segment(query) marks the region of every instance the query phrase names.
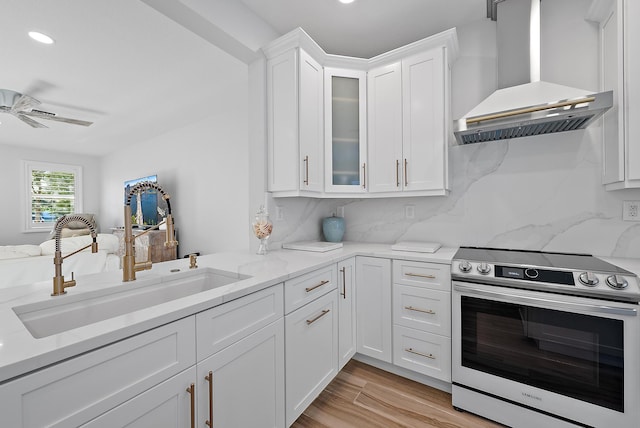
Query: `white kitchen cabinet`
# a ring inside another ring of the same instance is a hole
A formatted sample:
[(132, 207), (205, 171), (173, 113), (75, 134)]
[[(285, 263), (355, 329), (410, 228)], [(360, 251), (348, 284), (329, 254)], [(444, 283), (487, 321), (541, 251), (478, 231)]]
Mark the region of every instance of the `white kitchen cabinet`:
[(432, 192), (423, 194), (446, 194), (448, 187), (447, 142), (449, 131), (448, 95), (449, 73), (446, 58), (446, 48), (440, 47), (407, 57), (400, 61), (370, 70), (368, 74), (368, 136), (369, 192)]
[(393, 364), (421, 373), (446, 382), (451, 381), (451, 290), (450, 265), (415, 261), (393, 260)]
[(429, 191), (443, 194), (448, 188), (448, 140), (450, 117), (448, 100), (449, 74), (446, 59), (445, 61), (446, 49), (440, 47), (402, 59), (402, 75), (403, 131), (402, 141), (403, 155), (403, 180), (402, 187), (405, 192), (416, 191)]
[(196, 393), (194, 382), (196, 375), (196, 367), (192, 367), (146, 391), (123, 404), (109, 411), (86, 424), (81, 425), (82, 428), (111, 428), (116, 427), (139, 428), (157, 427), (172, 428), (180, 428), (192, 426), (192, 408), (193, 410), (193, 427), (195, 425), (195, 402), (190, 399)]
[[(0, 412), (2, 426), (17, 428), (38, 428), (46, 426), (79, 426), (133, 398), (190, 367), (195, 364), (195, 317), (192, 316), (112, 344), (0, 385)], [(148, 406), (155, 408), (168, 400), (184, 400), (185, 392), (181, 385), (178, 391), (164, 391), (160, 396), (154, 395), (156, 403)], [(131, 420), (136, 410), (125, 406), (122, 415), (110, 416), (122, 420)], [(180, 413), (179, 405), (170, 405), (164, 409)]]
[(397, 62), (370, 70), (368, 74), (368, 176), (368, 186), (369, 192), (396, 192), (402, 189), (401, 175), (402, 145), (402, 86), (401, 63)]
[(336, 292), (330, 292), (285, 316), (285, 332), (286, 378), (286, 422), (289, 427), (312, 402), (337, 374), (338, 328), (337, 297)]
[[(296, 29), (263, 48), (267, 59), (268, 190), (276, 197), (297, 196), (320, 197), (390, 197), (446, 195), (449, 187), (447, 148), (452, 122), (450, 115), (450, 66), (458, 56), (457, 36), (454, 28), (369, 59), (352, 58), (326, 54), (302, 29)], [(316, 162), (318, 146), (324, 149), (323, 157)], [(318, 74), (322, 74), (324, 67), (324, 86), (318, 83)], [(324, 102), (317, 97), (324, 87)], [(317, 130), (320, 123), (325, 130)]]
[(394, 364), (419, 373), (447, 382), (451, 382), (451, 338), (426, 332), (422, 330), (413, 329), (398, 325), (394, 325)]
[(325, 103), (325, 181), (324, 188), (326, 192), (362, 193), (366, 191), (366, 150), (367, 146), (366, 131), (366, 71), (332, 68), (327, 67), (324, 71)]
[(292, 48), (267, 59), (267, 83), (268, 173), (268, 191), (273, 192), (275, 196), (301, 196), (308, 192), (323, 192), (324, 163), (323, 114), (323, 67), (301, 48)]
[(392, 331), (391, 282), (391, 259), (357, 256), (356, 261), (356, 278), (357, 352), (389, 363), (392, 363)]
[(279, 284), (197, 314), (196, 321), (198, 350), (197, 379), (196, 385), (198, 426), (202, 426), (213, 417), (213, 426), (224, 427), (284, 427), (284, 356), (283, 285)]
[(337, 283), (337, 269), (335, 263), (331, 265), (321, 268), (289, 280), (285, 281), (285, 296), (284, 300), (285, 310), (285, 315), (299, 308), (332, 290), (335, 290)]
[(356, 351), (356, 303), (357, 299), (356, 295), (355, 270), (355, 258), (351, 258), (338, 263), (338, 326), (338, 370), (341, 370), (348, 361), (352, 358)]
[(633, 0), (595, 0), (592, 4), (589, 18), (600, 23), (600, 42), (601, 90), (613, 90), (613, 107), (605, 113), (602, 127), (603, 149), (603, 183), (607, 190), (614, 190), (640, 187), (640, 123), (637, 119), (640, 115), (640, 81), (636, 78), (640, 73), (640, 29), (635, 21), (640, 14), (640, 3)]
[[(198, 426), (258, 428), (267, 427), (283, 427), (285, 423), (284, 402), (285, 393), (284, 384), (284, 320), (280, 319), (229, 346), (197, 364), (197, 414)], [(212, 424), (205, 423), (213, 420)]]

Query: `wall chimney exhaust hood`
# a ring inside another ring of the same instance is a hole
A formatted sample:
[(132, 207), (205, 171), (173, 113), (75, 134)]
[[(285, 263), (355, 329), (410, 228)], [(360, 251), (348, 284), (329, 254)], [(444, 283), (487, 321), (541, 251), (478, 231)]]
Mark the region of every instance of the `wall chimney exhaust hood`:
[[(461, 119), (454, 122), (454, 134), (459, 144), (468, 144), (539, 135), (583, 129), (603, 115), (613, 105), (613, 91), (597, 93), (547, 82), (540, 81), (540, 0), (488, 0), (493, 2), (497, 8), (498, 62), (499, 89), (488, 97)], [(518, 33), (518, 29), (529, 28), (527, 34)], [(525, 67), (524, 78), (518, 68)], [(495, 6), (492, 15), (497, 15)]]

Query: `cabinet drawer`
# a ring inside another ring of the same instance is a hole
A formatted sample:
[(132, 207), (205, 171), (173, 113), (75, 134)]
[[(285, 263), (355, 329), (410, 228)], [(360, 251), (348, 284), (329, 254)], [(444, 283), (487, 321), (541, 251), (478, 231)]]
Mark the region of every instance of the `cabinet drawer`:
[(393, 361), (395, 365), (409, 369), (447, 382), (451, 382), (451, 342), (450, 338), (421, 331), (401, 326), (394, 325), (394, 356)]
[(38, 428), (46, 426), (78, 426), (130, 399), (195, 364), (195, 317), (189, 317), (132, 337), (22, 377), (0, 386), (0, 412), (3, 426), (15, 428)]
[(285, 313), (289, 313), (301, 307), (307, 303), (332, 290), (336, 289), (337, 279), (337, 269), (335, 263), (333, 265), (320, 269), (314, 271), (290, 280), (285, 281)]
[(200, 361), (245, 337), (283, 316), (283, 288), (282, 283), (232, 301), (200, 313), (196, 315), (197, 345), (197, 360)]
[(397, 260), (393, 260), (393, 283), (398, 284), (407, 285), (437, 289), (444, 291), (451, 291), (450, 270), (450, 265), (432, 263)]
[(393, 316), (395, 324), (441, 335), (450, 337), (451, 333), (451, 293), (443, 291), (434, 290), (418, 287), (393, 284), (393, 295), (394, 309)]

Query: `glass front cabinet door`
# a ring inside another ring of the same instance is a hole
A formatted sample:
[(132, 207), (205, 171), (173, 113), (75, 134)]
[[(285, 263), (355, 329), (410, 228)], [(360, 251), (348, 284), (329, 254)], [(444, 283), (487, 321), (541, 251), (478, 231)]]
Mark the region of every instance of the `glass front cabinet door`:
[(324, 71), (325, 81), (325, 169), (325, 192), (336, 193), (363, 193), (367, 191), (366, 138), (366, 71), (331, 68), (327, 67)]

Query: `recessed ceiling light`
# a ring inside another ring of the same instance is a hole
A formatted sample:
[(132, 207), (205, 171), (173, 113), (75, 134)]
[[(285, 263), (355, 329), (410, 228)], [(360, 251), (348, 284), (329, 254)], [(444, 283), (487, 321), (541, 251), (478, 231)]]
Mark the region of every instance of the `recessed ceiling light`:
[(339, 0), (341, 3), (345, 4), (349, 4), (355, 1), (356, 0)]
[(38, 32), (34, 31), (30, 31), (28, 34), (31, 38), (41, 43), (46, 44), (53, 44), (54, 40), (49, 36), (45, 34)]

